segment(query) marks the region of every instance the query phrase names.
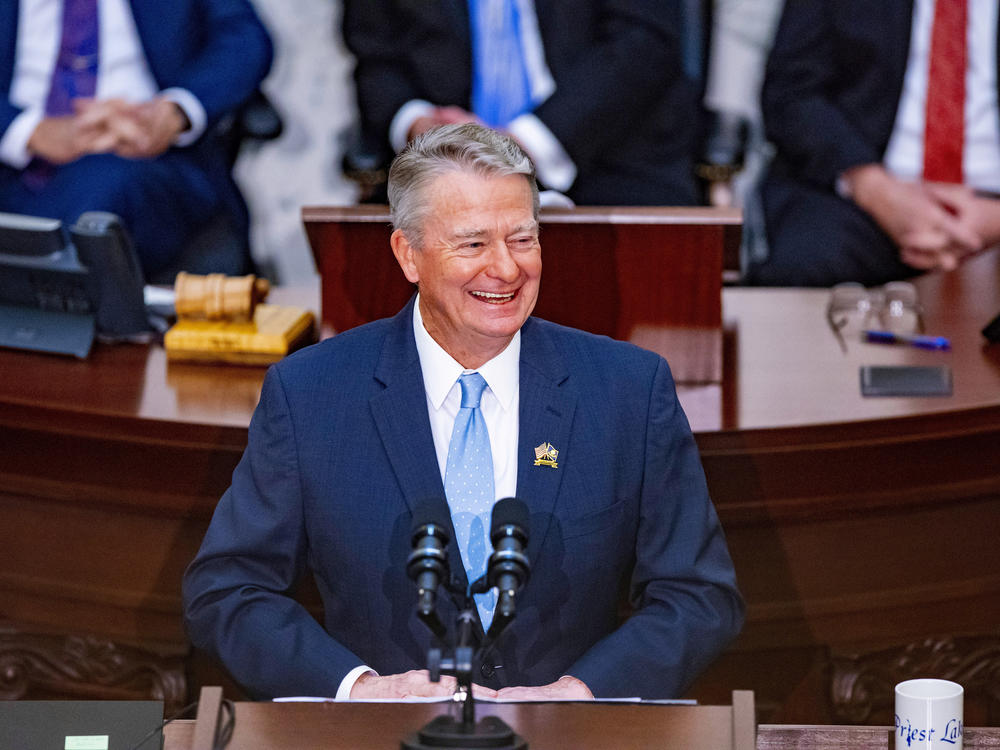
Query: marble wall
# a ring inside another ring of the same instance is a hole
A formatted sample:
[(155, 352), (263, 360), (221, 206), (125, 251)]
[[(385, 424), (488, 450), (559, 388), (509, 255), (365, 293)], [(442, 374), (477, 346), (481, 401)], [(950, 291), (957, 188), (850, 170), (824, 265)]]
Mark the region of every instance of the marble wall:
[(352, 77), (353, 59), (342, 43), (340, 31), (340, 3), (335, 0), (252, 0), (271, 33), (275, 47), (275, 62), (263, 89), (282, 117), (285, 131), (278, 140), (245, 147), (236, 164), (235, 177), (244, 194), (252, 216), (251, 240), (254, 257), (265, 274), (284, 284), (306, 281), (316, 273), (300, 217), (301, 206), (356, 203), (357, 189), (341, 175), (340, 162), (347, 133), (356, 116)]

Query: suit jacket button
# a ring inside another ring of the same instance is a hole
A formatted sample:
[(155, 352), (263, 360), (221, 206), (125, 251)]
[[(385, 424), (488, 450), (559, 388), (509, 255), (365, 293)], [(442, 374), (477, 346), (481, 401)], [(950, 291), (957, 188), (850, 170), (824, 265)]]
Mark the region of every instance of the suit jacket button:
[(495, 669), (493, 664), (486, 662), (481, 665), (480, 671), (483, 677), (488, 679), (494, 676), (495, 672)]

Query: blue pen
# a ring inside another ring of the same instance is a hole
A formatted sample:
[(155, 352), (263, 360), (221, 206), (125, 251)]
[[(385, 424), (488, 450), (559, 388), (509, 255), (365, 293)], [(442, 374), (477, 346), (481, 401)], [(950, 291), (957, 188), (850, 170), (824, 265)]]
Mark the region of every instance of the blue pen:
[(951, 348), (950, 342), (946, 337), (938, 336), (912, 335), (889, 332), (890, 331), (866, 330), (863, 334), (864, 340), (872, 343), (907, 344), (919, 348), (931, 350), (945, 351)]

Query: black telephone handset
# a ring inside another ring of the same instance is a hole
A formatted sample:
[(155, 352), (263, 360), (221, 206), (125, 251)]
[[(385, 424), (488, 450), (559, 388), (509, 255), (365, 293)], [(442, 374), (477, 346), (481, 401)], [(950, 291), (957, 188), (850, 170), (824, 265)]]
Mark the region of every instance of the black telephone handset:
[(91, 211), (81, 215), (69, 232), (81, 263), (91, 270), (88, 283), (91, 298), (95, 304), (97, 329), (100, 334), (113, 339), (133, 336), (151, 331), (144, 303), (143, 292), (144, 281), (141, 268), (129, 236), (116, 215), (107, 212)]

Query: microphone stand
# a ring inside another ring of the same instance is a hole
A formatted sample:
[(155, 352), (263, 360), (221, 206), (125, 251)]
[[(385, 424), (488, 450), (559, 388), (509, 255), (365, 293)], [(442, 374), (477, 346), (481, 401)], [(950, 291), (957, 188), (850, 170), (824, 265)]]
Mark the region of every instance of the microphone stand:
[[(447, 714), (435, 717), (417, 732), (408, 736), (401, 744), (402, 750), (430, 750), (434, 748), (450, 748), (454, 750), (472, 750), (482, 748), (493, 748), (497, 750), (527, 750), (528, 746), (524, 739), (518, 735), (501, 719), (495, 716), (488, 716), (476, 722), (472, 680), (474, 665), (480, 663), (486, 643), (477, 650), (474, 645), (475, 604), (472, 593), (486, 591), (485, 579), (480, 579), (466, 592), (452, 592), (463, 594), (463, 605), (456, 617), (456, 642), (452, 649), (435, 646), (428, 650), (428, 667), (431, 681), (438, 682), (442, 673), (455, 676), (458, 684), (456, 700), (463, 700), (461, 721)], [(442, 640), (439, 629), (431, 624), (441, 625), (436, 616), (430, 617), (428, 612), (420, 612), (420, 619)], [(490, 627), (492, 638), (486, 640), (491, 646), (500, 632), (513, 617), (513, 612), (506, 612), (501, 628)]]

